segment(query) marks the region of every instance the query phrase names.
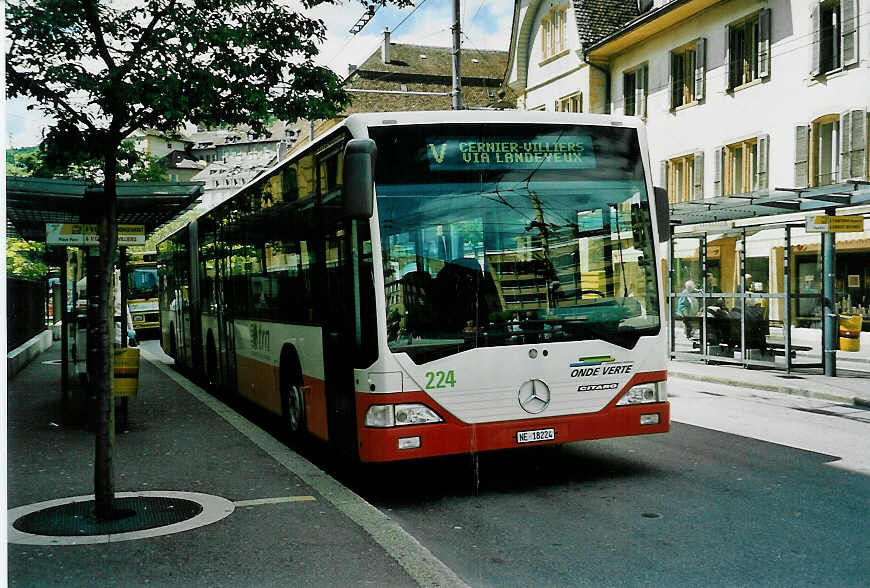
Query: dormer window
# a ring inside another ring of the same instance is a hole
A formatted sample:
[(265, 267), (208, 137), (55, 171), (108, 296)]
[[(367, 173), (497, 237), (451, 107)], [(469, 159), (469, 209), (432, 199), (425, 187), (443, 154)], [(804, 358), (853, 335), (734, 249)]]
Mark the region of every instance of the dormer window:
[(567, 48), (566, 37), (566, 31), (567, 9), (565, 6), (555, 6), (542, 18), (541, 28), (542, 56), (544, 60), (560, 53)]

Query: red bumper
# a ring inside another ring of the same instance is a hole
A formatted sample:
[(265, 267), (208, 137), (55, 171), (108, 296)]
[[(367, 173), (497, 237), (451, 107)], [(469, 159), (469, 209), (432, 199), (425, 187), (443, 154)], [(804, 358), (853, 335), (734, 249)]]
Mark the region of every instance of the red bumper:
[[(359, 421), (359, 455), (362, 462), (383, 462), (547, 444), (554, 444), (604, 438), (669, 432), (670, 404), (665, 402), (624, 406), (615, 406), (618, 396), (600, 412), (545, 418), (539, 418), (478, 424), (466, 424), (447, 413), (423, 391), (397, 394), (357, 394), (357, 413)], [(374, 404), (401, 403), (420, 402), (434, 409), (446, 420), (442, 423), (381, 428), (365, 427), (364, 420), (367, 409)], [(553, 440), (519, 444), (517, 440), (517, 432), (553, 428), (556, 436)], [(659, 381), (665, 379), (662, 372), (653, 374), (637, 374), (626, 387), (647, 381)], [(420, 437), (420, 448), (399, 449), (399, 439)], [(658, 415), (658, 424), (640, 425), (641, 415)]]

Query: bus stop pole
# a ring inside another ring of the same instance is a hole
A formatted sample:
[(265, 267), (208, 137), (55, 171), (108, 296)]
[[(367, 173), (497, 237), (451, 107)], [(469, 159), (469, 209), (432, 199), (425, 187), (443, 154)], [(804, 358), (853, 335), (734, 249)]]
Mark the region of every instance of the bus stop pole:
[(61, 337), (61, 350), (62, 354), (61, 367), (61, 384), (62, 406), (62, 414), (66, 416), (69, 400), (69, 361), (70, 357), (69, 348), (69, 327), (72, 313), (68, 312), (68, 294), (67, 290), (68, 272), (68, 251), (66, 246), (61, 246), (62, 253), (59, 284), (61, 289), (60, 297)]
[[(835, 275), (835, 233), (826, 230), (822, 235), (823, 267), (823, 370), (825, 376), (836, 376), (836, 357), (838, 330), (838, 316), (836, 308), (834, 287)], [(834, 210), (827, 210), (825, 214), (834, 215)]]
[(120, 303), (120, 316), (121, 322), (120, 326), (121, 336), (121, 349), (128, 347), (127, 323), (127, 303), (128, 295), (127, 272), (126, 247), (122, 246), (119, 249), (119, 259)]

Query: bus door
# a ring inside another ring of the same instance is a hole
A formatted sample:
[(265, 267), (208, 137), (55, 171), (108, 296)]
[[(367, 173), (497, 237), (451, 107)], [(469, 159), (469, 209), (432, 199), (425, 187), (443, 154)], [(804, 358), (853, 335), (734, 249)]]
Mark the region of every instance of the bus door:
[(327, 406), (327, 418), (330, 444), (344, 453), (355, 451), (357, 446), (355, 394), (353, 363), (355, 330), (353, 306), (354, 290), (348, 253), (349, 240), (346, 229), (341, 223), (329, 228), (326, 233), (324, 259), (326, 266), (323, 301), (324, 335), (324, 365)]
[(353, 371), (355, 342), (357, 335), (354, 274), (352, 260), (351, 236), (354, 224), (341, 218), (341, 187), (344, 139), (340, 139), (326, 147), (316, 155), (317, 190), (321, 207), (319, 218), (322, 228), (323, 242), (317, 245), (322, 248), (323, 279), (318, 286), (322, 288), (321, 303), (322, 321), (324, 325), (324, 369), (327, 406), (327, 420), (330, 444), (342, 453), (357, 453), (357, 426), (354, 379)]
[(220, 286), (215, 289), (218, 341), (218, 355), (221, 383), (229, 389), (235, 390), (237, 384), (235, 346), (235, 333), (232, 309), (233, 285), (231, 277), (232, 249), (231, 244), (226, 244), (227, 250), (217, 256), (216, 263), (216, 279)]

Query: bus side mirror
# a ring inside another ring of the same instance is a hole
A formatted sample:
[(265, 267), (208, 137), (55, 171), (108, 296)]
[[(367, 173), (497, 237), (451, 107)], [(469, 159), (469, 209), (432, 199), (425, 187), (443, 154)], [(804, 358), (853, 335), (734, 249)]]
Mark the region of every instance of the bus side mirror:
[(654, 187), (654, 195), (658, 232), (660, 242), (664, 242), (670, 240), (669, 204), (667, 189), (659, 187)]
[(377, 149), (375, 142), (371, 139), (350, 139), (344, 149), (344, 171), (343, 186), (344, 214), (347, 219), (364, 220), (371, 218), (373, 211), (374, 188), (373, 190), (374, 172)]

